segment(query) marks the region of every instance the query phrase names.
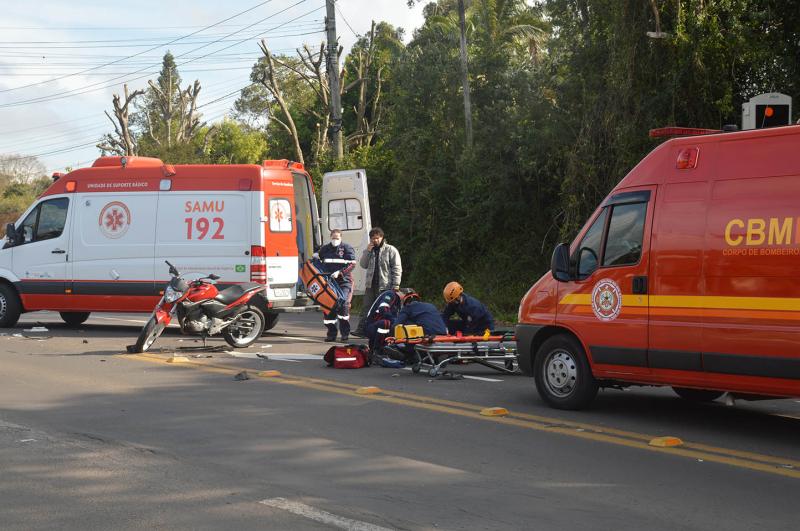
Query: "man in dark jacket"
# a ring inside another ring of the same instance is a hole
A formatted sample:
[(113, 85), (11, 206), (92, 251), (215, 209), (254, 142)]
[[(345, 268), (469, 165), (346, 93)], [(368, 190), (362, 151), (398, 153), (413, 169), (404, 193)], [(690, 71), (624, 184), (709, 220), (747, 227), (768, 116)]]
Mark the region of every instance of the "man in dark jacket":
[(365, 277), (365, 290), (362, 309), (357, 328), (353, 335), (364, 336), (368, 312), (376, 298), (385, 291), (392, 289), (396, 290), (400, 287), (402, 275), (402, 265), (400, 255), (397, 249), (385, 241), (384, 232), (380, 227), (374, 227), (369, 231), (370, 242), (367, 248), (363, 251), (359, 260), (360, 266), (367, 270)]
[(322, 246), (318, 252), (318, 256), (322, 264), (323, 272), (330, 275), (341, 288), (342, 295), (336, 308), (328, 313), (324, 314), (323, 322), (327, 328), (327, 335), (325, 341), (330, 342), (336, 341), (338, 323), (341, 341), (348, 341), (350, 332), (350, 304), (352, 297), (353, 282), (352, 271), (356, 264), (355, 251), (350, 244), (342, 242), (340, 230), (335, 229), (330, 232), (330, 243)]
[(397, 325), (418, 325), (423, 328), (425, 335), (447, 335), (447, 328), (438, 309), (432, 304), (421, 301), (419, 295), (411, 290), (402, 295), (402, 308), (396, 318), (392, 319), (392, 330)]
[[(414, 290), (410, 290), (402, 295), (402, 308), (397, 316), (391, 322), (390, 330), (394, 331), (395, 325), (418, 325), (422, 327), (425, 335), (447, 335), (447, 328), (438, 309), (432, 304), (421, 301), (419, 296)], [(414, 363), (420, 360), (412, 345), (405, 345), (397, 351), (406, 357), (404, 361)]]
[[(493, 316), (482, 302), (464, 292), (463, 287), (457, 282), (450, 282), (444, 287), (443, 294), (447, 304), (442, 314), (442, 318), (446, 322), (449, 333), (453, 334), (460, 332), (466, 335), (482, 335), (487, 330), (494, 330), (494, 323)], [(451, 319), (454, 313), (459, 315), (459, 320)]]

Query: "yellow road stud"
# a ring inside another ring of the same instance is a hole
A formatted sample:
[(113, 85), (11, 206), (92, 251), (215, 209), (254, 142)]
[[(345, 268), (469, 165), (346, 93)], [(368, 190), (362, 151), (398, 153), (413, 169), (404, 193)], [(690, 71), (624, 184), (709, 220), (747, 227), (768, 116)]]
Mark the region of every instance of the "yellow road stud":
[(264, 371), (260, 371), (257, 376), (264, 377), (275, 377), (283, 375), (280, 371), (276, 370), (268, 370)]
[(505, 416), (509, 413), (507, 409), (502, 407), (488, 407), (490, 408), (485, 408), (481, 410), (480, 414), (483, 416)]
[(183, 356), (172, 356), (165, 361), (168, 363), (187, 363), (190, 361), (187, 357)]
[(376, 394), (381, 392), (380, 388), (373, 386), (368, 386), (366, 387), (359, 387), (356, 391), (357, 394), (367, 395)]
[(680, 438), (671, 436), (665, 436), (663, 437), (656, 437), (649, 441), (650, 446), (666, 448), (669, 447), (675, 447), (683, 445), (683, 442)]

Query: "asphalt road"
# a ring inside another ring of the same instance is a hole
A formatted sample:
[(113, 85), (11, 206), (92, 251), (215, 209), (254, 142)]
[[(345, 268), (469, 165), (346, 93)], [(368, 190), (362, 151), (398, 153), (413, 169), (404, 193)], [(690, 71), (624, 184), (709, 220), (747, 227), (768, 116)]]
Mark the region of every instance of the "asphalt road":
[[(145, 316), (133, 314), (96, 315), (80, 329), (68, 329), (54, 313), (25, 314), (18, 329), (0, 331), (0, 415), (0, 529), (470, 529), (726, 529), (797, 529), (800, 482), (800, 402), (793, 400), (696, 405), (677, 398), (669, 389), (602, 390), (591, 411), (563, 412), (547, 408), (537, 397), (532, 380), (520, 375), (503, 375), (472, 364), (451, 368), (471, 378), (449, 381), (397, 369), (333, 370), (325, 367), (320, 355), (326, 350), (320, 314), (288, 315), (253, 347), (235, 353), (182, 351), (189, 363), (165, 363), (179, 349), (201, 345), (170, 328), (147, 355), (125, 355), (125, 345), (133, 343)], [(683, 446), (663, 449), (647, 444), (655, 436), (681, 437)], [(484, 407), (507, 407), (509, 415), (493, 418), (479, 414)], [(358, 394), (364, 386), (378, 386), (379, 394)], [(233, 376), (246, 369), (251, 379), (238, 382)], [(47, 332), (24, 332), (41, 323)], [(279, 376), (259, 376), (275, 369)]]

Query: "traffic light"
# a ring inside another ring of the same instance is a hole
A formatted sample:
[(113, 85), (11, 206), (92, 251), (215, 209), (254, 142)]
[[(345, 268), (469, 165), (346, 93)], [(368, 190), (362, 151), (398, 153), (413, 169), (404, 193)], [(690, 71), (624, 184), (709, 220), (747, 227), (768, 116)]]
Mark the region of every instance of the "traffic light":
[(742, 106), (742, 130), (782, 126), (788, 125), (792, 123), (791, 116), (792, 100), (790, 96), (778, 93), (768, 93), (755, 96)]

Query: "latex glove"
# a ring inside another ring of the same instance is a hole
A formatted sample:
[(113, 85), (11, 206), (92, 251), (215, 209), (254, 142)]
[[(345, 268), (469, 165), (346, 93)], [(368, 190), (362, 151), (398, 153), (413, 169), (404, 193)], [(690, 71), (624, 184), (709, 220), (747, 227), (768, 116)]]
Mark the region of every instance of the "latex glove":
[(339, 278), (342, 276), (341, 271), (336, 271), (330, 276), (335, 279)]
[(399, 291), (400, 287), (401, 286), (394, 286), (393, 285), (392, 290), (397, 291)]
[(316, 252), (312, 254), (312, 258), (315, 259), (319, 259), (319, 254)]

